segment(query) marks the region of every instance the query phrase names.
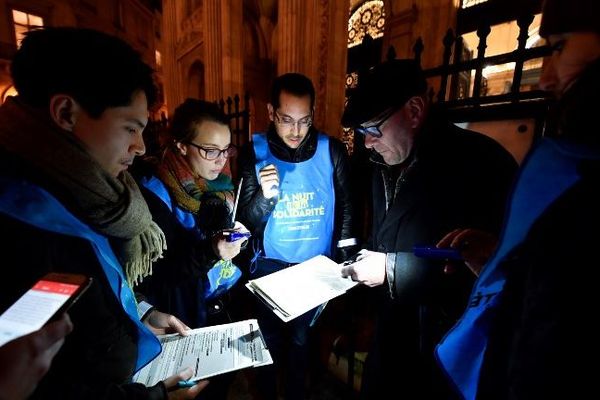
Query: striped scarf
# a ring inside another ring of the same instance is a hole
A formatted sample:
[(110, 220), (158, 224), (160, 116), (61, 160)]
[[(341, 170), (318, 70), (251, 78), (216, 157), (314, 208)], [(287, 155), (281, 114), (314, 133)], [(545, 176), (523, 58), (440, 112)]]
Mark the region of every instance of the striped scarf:
[(194, 214), (198, 214), (202, 204), (202, 197), (207, 194), (210, 194), (217, 197), (227, 204), (230, 211), (232, 210), (234, 201), (234, 188), (230, 174), (228, 161), (223, 171), (213, 180), (207, 180), (199, 176), (195, 175), (182, 155), (177, 151), (170, 147), (166, 149), (162, 159), (157, 168), (157, 174), (159, 178), (168, 188), (175, 201), (179, 207)]

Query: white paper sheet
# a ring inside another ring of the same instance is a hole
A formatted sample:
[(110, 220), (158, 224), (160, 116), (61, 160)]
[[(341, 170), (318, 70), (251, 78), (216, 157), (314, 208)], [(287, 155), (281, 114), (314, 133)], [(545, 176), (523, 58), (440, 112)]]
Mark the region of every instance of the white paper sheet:
[(194, 370), (194, 376), (190, 380), (197, 380), (244, 368), (272, 364), (271, 356), (264, 343), (256, 320), (252, 319), (233, 323), (201, 328), (189, 331), (189, 336), (182, 336), (175, 334), (159, 336), (163, 349), (160, 355), (135, 375), (133, 381), (152, 386), (188, 367)]
[(247, 288), (261, 299), (279, 317), (286, 322), (295, 318), (331, 299), (343, 294), (358, 283), (346, 278), (341, 278), (341, 271), (342, 265), (336, 263), (327, 257), (321, 255), (312, 258), (304, 262), (257, 279), (251, 280), (246, 284)]

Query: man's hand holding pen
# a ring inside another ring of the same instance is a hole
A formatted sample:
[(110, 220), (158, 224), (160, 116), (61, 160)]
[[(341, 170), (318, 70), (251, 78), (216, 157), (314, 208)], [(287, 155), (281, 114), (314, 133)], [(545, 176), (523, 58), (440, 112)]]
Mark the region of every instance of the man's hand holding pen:
[(341, 273), (344, 278), (349, 277), (354, 281), (359, 282), (365, 285), (372, 287), (381, 285), (384, 282), (386, 274), (385, 270), (386, 262), (386, 253), (375, 252), (364, 249), (344, 263)]

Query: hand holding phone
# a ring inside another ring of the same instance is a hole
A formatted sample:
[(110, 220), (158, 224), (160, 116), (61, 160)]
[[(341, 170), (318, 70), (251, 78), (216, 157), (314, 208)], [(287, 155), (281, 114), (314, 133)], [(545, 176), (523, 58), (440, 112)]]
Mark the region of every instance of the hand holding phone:
[(249, 231), (232, 231), (230, 232), (224, 232), (227, 242), (234, 242), (241, 239), (248, 238), (252, 235)]
[(90, 286), (92, 279), (83, 275), (58, 273), (49, 273), (41, 279), (12, 305), (0, 316), (0, 346), (9, 341), (36, 331), (49, 321), (62, 315), (84, 292)]
[(74, 328), (67, 314), (63, 313), (61, 318), (47, 324), (39, 330), (11, 341), (0, 347), (0, 366), (10, 366), (3, 369), (0, 375), (0, 393), (6, 394), (15, 399), (27, 399), (36, 388), (39, 381), (48, 370), (54, 357), (58, 352), (64, 342), (64, 338)]

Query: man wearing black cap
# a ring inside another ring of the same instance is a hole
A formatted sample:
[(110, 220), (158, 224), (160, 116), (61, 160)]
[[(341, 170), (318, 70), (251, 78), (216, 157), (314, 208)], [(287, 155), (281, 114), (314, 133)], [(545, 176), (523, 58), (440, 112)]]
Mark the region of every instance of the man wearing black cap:
[(413, 255), (413, 246), (434, 244), (450, 229), (473, 225), (497, 232), (502, 222), (504, 206), (516, 167), (514, 159), (497, 143), (485, 136), (461, 129), (448, 122), (441, 111), (429, 105), (426, 95), (427, 85), (421, 69), (413, 60), (392, 60), (376, 66), (359, 78), (359, 86), (350, 97), (342, 119), (343, 126), (353, 127), (356, 134), (365, 134), (365, 146), (371, 150), (375, 168), (372, 182), (373, 198), (373, 219), (372, 236), (368, 250), (362, 250), (357, 262), (343, 269), (343, 274), (370, 287), (384, 285), (378, 305), (376, 333), (366, 363), (361, 394), (364, 399), (384, 398), (391, 389), (404, 398), (439, 398), (448, 394), (444, 381), (435, 366), (433, 346), (454, 322), (465, 305), (473, 280), (466, 268), (444, 275), (444, 260), (418, 258)]
[[(597, 294), (598, 256), (594, 253), (600, 239), (597, 229), (600, 224), (600, 138), (597, 115), (600, 107), (600, 4), (597, 0), (547, 0), (544, 6), (540, 34), (548, 40), (554, 51), (545, 64), (539, 87), (555, 93), (559, 100), (556, 108), (549, 116), (553, 138), (543, 138), (531, 151), (523, 165), (510, 200), (509, 213), (496, 251), (482, 269), (467, 309), (458, 323), (437, 349), (437, 355), (451, 380), (465, 398), (504, 399), (586, 398), (597, 389), (597, 368), (589, 368), (598, 362), (597, 340), (600, 334), (593, 316), (600, 305)], [(474, 302), (478, 294), (486, 302)]]

